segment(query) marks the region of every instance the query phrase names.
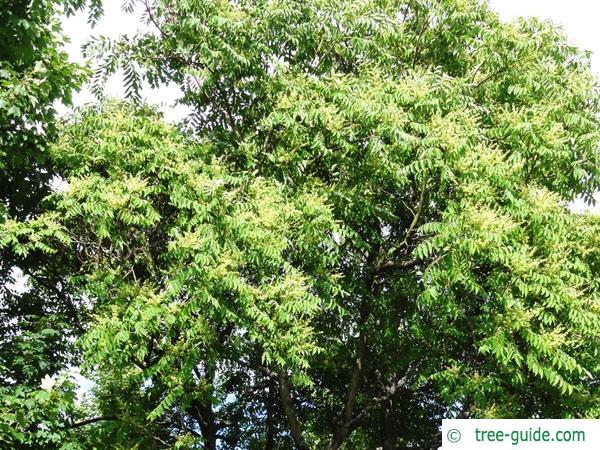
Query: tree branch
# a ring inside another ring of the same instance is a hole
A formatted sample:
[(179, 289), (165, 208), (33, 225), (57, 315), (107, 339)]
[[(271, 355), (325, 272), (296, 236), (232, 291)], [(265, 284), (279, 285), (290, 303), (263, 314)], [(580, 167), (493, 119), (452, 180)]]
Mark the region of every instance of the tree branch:
[(376, 266), (375, 271), (379, 274), (386, 271), (391, 270), (395, 270), (411, 268), (418, 264), (418, 261), (410, 259), (412, 260), (400, 261), (384, 260), (380, 261), (378, 265)]
[(393, 382), (385, 388), (384, 394), (378, 397), (374, 397), (352, 420), (351, 425), (353, 427), (357, 426), (367, 413), (377, 406), (384, 402), (389, 401), (397, 392), (401, 388), (407, 383), (410, 372), (410, 368), (403, 377)]
[[(357, 356), (352, 371), (347, 399), (345, 403), (340, 426), (335, 431), (333, 436), (326, 450), (337, 450), (354, 429), (352, 425), (354, 408), (358, 392), (366, 354), (367, 350), (367, 336), (362, 329), (359, 336)], [(376, 245), (374, 250), (369, 256), (367, 262), (367, 267), (375, 266), (372, 272), (368, 274), (365, 283), (370, 294), (372, 294), (374, 289), (375, 277), (377, 273), (377, 262), (381, 249), (380, 245)], [(361, 329), (367, 321), (370, 314), (368, 303), (362, 298), (358, 325)]]
[(72, 324), (74, 325), (78, 332), (82, 334), (86, 331), (81, 321), (80, 315), (78, 310), (66, 293), (59, 289), (46, 278), (39, 276), (31, 271), (23, 268), (23, 273), (34, 279), (38, 283), (55, 294), (59, 299), (63, 301), (64, 305), (68, 310), (71, 315), (73, 320)]
[(408, 240), (414, 229), (418, 223), (421, 217), (425, 200), (426, 189), (427, 183), (427, 179), (424, 178), (422, 182), (421, 188), (419, 196), (419, 203), (415, 214), (407, 230), (405, 237), (403, 241), (400, 245), (399, 248), (408, 243)]
[(115, 420), (118, 418), (115, 416), (99, 416), (101, 417), (96, 417), (73, 423), (67, 426), (68, 429), (72, 429), (77, 428), (98, 422), (102, 421), (106, 421)]
[(302, 434), (301, 427), (296, 415), (291, 395), (291, 392), (287, 375), (281, 370), (278, 375), (279, 383), (280, 400), (287, 418), (291, 434), (295, 444), (299, 450), (309, 450), (309, 447)]
[(361, 334), (358, 353), (355, 364), (352, 371), (349, 390), (342, 417), (342, 423), (336, 431), (330, 443), (327, 448), (331, 450), (339, 448), (344, 440), (346, 439), (353, 430), (352, 424), (353, 422), (353, 415), (356, 398), (360, 384), (360, 380), (363, 368), (366, 349), (366, 337)]

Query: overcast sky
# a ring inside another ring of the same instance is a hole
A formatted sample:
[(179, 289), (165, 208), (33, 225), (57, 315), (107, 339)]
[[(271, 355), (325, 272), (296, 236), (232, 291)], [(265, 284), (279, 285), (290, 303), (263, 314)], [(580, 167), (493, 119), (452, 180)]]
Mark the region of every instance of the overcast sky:
[[(547, 19), (562, 27), (570, 42), (585, 50), (592, 51), (592, 69), (600, 75), (600, 28), (598, 21), (600, 14), (600, 0), (488, 0), (491, 6), (503, 20), (509, 21), (521, 16), (528, 17), (536, 16), (542, 19)], [(139, 15), (124, 14), (121, 10), (122, 0), (105, 0), (105, 16), (93, 30), (87, 23), (87, 17), (84, 12), (63, 20), (64, 31), (71, 41), (66, 48), (73, 61), (84, 62), (80, 47), (93, 35), (103, 35), (114, 37), (124, 34), (132, 35), (143, 27)], [(186, 108), (175, 106), (179, 93), (176, 86), (161, 89), (159, 93), (147, 91), (141, 93), (147, 102), (159, 105), (164, 112), (166, 119), (175, 121), (186, 115)], [(121, 78), (117, 76), (111, 79), (107, 86), (107, 96), (122, 97), (123, 93)], [(85, 89), (74, 96), (74, 102), (76, 106), (95, 100), (90, 92)], [(585, 207), (581, 202), (576, 202), (573, 206), (576, 211)], [(59, 108), (59, 112), (66, 113), (66, 108)], [(600, 212), (600, 206), (594, 209)]]
[[(552, 21), (562, 27), (572, 43), (583, 49), (593, 51), (592, 65), (596, 73), (600, 73), (600, 28), (598, 21), (600, 14), (600, 0), (489, 0), (492, 9), (499, 13), (501, 18), (508, 21), (520, 16), (530, 17), (535, 16)], [(74, 61), (82, 62), (81, 45), (88, 40), (91, 35), (104, 35), (115, 37), (123, 33), (132, 35), (143, 26), (139, 15), (124, 14), (121, 10), (122, 0), (105, 0), (105, 16), (93, 30), (87, 23), (85, 12), (64, 20), (64, 31), (71, 41), (66, 48)], [(175, 86), (161, 90), (160, 96), (146, 91), (146, 100), (152, 103), (163, 104), (163, 109), (167, 114), (167, 119), (177, 119), (185, 112), (180, 108), (175, 110), (171, 108), (178, 96), (178, 90)], [(116, 76), (107, 86), (109, 96), (122, 96), (121, 80)], [(75, 96), (75, 104), (79, 105), (94, 100), (89, 91), (85, 90)]]

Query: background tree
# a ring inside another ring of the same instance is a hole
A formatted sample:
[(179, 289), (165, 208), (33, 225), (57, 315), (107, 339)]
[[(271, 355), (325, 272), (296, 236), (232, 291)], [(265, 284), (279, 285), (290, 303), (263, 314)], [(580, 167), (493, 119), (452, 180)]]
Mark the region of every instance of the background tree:
[[(62, 2), (52, 0), (26, 1), (5, 1), (0, 1), (0, 39), (3, 43), (0, 52), (0, 228), (5, 228), (9, 220), (23, 220), (34, 217), (41, 211), (40, 200), (51, 192), (50, 184), (57, 171), (48, 158), (47, 148), (56, 136), (55, 107), (56, 102), (70, 103), (72, 91), (84, 80), (85, 71), (79, 66), (70, 62), (62, 47), (66, 38), (61, 34), (59, 14), (66, 8), (69, 13), (83, 6), (82, 1)], [(54, 393), (40, 388), (41, 379), (62, 369), (72, 357), (69, 341), (82, 330), (72, 300), (63, 290), (61, 269), (63, 265), (59, 255), (53, 256), (50, 265), (41, 252), (23, 253), (4, 246), (0, 251), (0, 446), (4, 448), (52, 448), (62, 445), (60, 435), (49, 431), (50, 425), (64, 421), (63, 415), (73, 400), (72, 386), (66, 379)], [(90, 3), (90, 19), (97, 17), (101, 10), (98, 1)], [(30, 284), (25, 288), (27, 277)]]

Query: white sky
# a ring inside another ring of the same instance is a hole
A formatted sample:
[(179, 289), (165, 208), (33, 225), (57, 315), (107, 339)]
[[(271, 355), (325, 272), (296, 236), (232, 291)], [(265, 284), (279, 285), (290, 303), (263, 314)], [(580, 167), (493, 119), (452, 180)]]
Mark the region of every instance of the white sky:
[[(104, 0), (104, 16), (93, 29), (87, 22), (87, 13), (81, 12), (63, 20), (63, 32), (69, 38), (70, 42), (66, 47), (72, 61), (84, 64), (84, 59), (81, 49), (82, 45), (88, 41), (91, 36), (104, 36), (116, 38), (124, 34), (130, 36), (135, 35), (138, 31), (147, 29), (138, 10), (135, 14), (128, 14), (121, 11), (122, 0)], [(146, 89), (142, 92), (143, 99), (149, 103), (159, 105), (164, 113), (167, 120), (174, 121), (181, 119), (187, 114), (188, 109), (175, 104), (181, 93), (176, 84), (168, 87), (161, 88), (159, 92)], [(105, 92), (107, 97), (124, 97), (124, 90), (122, 86), (122, 80), (120, 74), (111, 78), (107, 84)], [(85, 88), (73, 96), (74, 106), (79, 106), (96, 100), (89, 90)], [(59, 107), (59, 113), (63, 114), (67, 112), (69, 108)]]
[[(535, 16), (544, 19), (549, 19), (563, 28), (572, 43), (583, 49), (593, 51), (592, 68), (600, 74), (600, 26), (598, 22), (600, 15), (600, 0), (489, 0), (492, 9), (499, 13), (501, 18), (508, 21), (520, 16), (530, 17)], [(87, 23), (86, 13), (80, 13), (63, 21), (64, 32), (71, 40), (67, 50), (73, 61), (84, 62), (80, 47), (93, 35), (105, 35), (113, 38), (123, 34), (132, 35), (144, 27), (139, 14), (130, 15), (122, 12), (121, 8), (122, 0), (105, 0), (105, 16), (93, 30)], [(159, 93), (146, 91), (142, 94), (148, 102), (161, 105), (167, 116), (167, 119), (174, 120), (186, 113), (183, 108), (173, 109), (174, 104), (179, 95), (177, 87), (161, 89)], [(123, 93), (120, 77), (113, 77), (107, 85), (107, 96), (122, 97)], [(76, 106), (95, 100), (88, 89), (75, 95), (74, 102)]]
[[(492, 9), (499, 13), (502, 19), (508, 21), (521, 16), (528, 17), (535, 16), (542, 19), (548, 19), (563, 28), (571, 43), (581, 48), (592, 52), (592, 69), (600, 75), (600, 26), (598, 22), (600, 15), (600, 0), (489, 0)], [(121, 11), (122, 0), (105, 0), (105, 15), (93, 30), (87, 23), (87, 17), (84, 12), (63, 20), (64, 31), (71, 41), (66, 48), (72, 60), (83, 63), (81, 47), (92, 35), (101, 35), (116, 37), (122, 34), (134, 35), (138, 31), (144, 28), (139, 14), (127, 14)], [(153, 92), (147, 89), (141, 94), (148, 103), (159, 105), (167, 120), (175, 121), (184, 117), (188, 110), (184, 107), (175, 105), (181, 91), (175, 86), (169, 86)], [(123, 97), (123, 90), (120, 76), (114, 76), (107, 85), (107, 97)], [(95, 100), (87, 88), (74, 95), (74, 105), (78, 106)], [(579, 211), (586, 209), (582, 202), (574, 202), (573, 209)], [(69, 110), (59, 106), (59, 112), (64, 114)], [(600, 213), (600, 205), (595, 210)]]
[[(600, 0), (489, 0), (491, 7), (505, 20), (510, 20), (520, 16), (536, 16), (543, 19), (549, 19), (563, 28), (572, 43), (583, 49), (593, 51), (592, 66), (596, 72), (600, 74), (600, 26), (598, 22), (600, 15)], [(84, 62), (80, 47), (93, 35), (101, 35), (116, 37), (122, 34), (132, 35), (144, 28), (139, 14), (126, 14), (121, 9), (122, 0), (105, 0), (105, 15), (93, 30), (87, 22), (86, 13), (80, 13), (63, 21), (64, 31), (71, 41), (66, 48), (73, 61)], [(145, 91), (144, 96), (147, 102), (162, 105), (168, 119), (174, 120), (186, 113), (184, 109), (173, 110), (174, 104), (179, 95), (178, 87), (161, 88), (160, 93)], [(107, 85), (107, 96), (119, 97), (123, 95), (120, 77), (113, 77)], [(75, 95), (74, 101), (76, 106), (95, 100), (88, 89)]]

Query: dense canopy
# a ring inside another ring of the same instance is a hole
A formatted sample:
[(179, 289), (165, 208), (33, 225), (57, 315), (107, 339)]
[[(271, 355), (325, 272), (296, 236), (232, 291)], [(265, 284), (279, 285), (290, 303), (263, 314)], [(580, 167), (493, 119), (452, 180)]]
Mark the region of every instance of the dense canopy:
[[(591, 203), (599, 185), (599, 91), (586, 54), (571, 46), (554, 25), (536, 20), (503, 23), (481, 0), (332, 1), (328, 0), (146, 0), (126, 2), (125, 10), (143, 9), (148, 31), (119, 39), (95, 38), (85, 48), (95, 65), (92, 87), (101, 96), (104, 78), (121, 68), (130, 101), (107, 100), (78, 110), (55, 129), (50, 101), (67, 98), (82, 78), (58, 49), (58, 28), (45, 37), (58, 74), (53, 88), (26, 94), (47, 109), (0, 114), (1, 140), (28, 141), (38, 122), (53, 132), (38, 132), (45, 149), (31, 153), (20, 145), (5, 146), (1, 176), (19, 183), (44, 182), (24, 197), (2, 187), (5, 212), (0, 221), (0, 246), (5, 282), (0, 289), (1, 326), (7, 330), (0, 349), (0, 442), (15, 448), (114, 449), (426, 449), (439, 447), (441, 418), (588, 418), (600, 416), (600, 284), (600, 222), (596, 215), (572, 213), (568, 203), (579, 197)], [(153, 87), (178, 83), (191, 114), (182, 124), (168, 124), (139, 98), (144, 82)], [(69, 375), (75, 366), (94, 384), (77, 400)], [(27, 289), (15, 289), (7, 276), (18, 268), (28, 277)], [(0, 109), (16, 88), (2, 84)], [(47, 187), (52, 175), (64, 185), (60, 190)], [(43, 3), (45, 14), (54, 14), (52, 3)], [(91, 15), (101, 14), (101, 6), (94, 1)]]

